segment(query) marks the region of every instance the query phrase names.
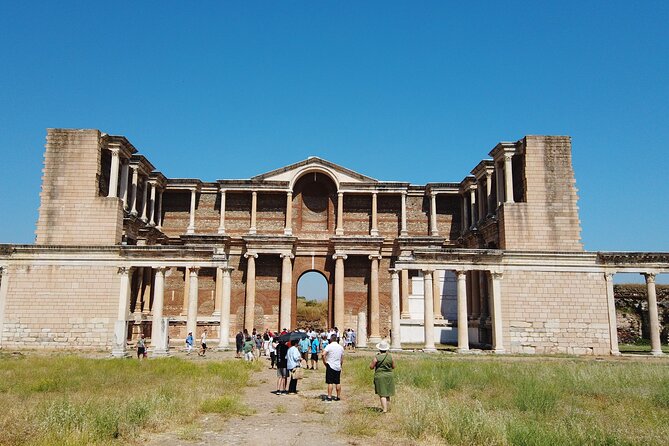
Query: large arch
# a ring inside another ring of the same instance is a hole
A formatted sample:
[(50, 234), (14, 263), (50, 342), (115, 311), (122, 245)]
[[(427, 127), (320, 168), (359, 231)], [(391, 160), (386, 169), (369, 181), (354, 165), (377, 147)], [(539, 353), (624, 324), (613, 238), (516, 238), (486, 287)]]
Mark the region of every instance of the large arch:
[[(328, 279), (324, 273), (316, 269), (311, 269), (303, 272), (297, 279), (296, 294), (296, 323), (295, 328), (305, 328), (308, 326), (315, 328), (325, 329), (329, 325), (330, 311), (329, 313), (330, 289)], [(306, 280), (310, 280), (310, 286), (316, 286), (318, 295), (319, 293), (323, 299), (312, 299), (314, 296), (304, 292), (301, 286)], [(303, 303), (298, 299), (305, 296), (307, 300)], [(314, 304), (313, 300), (318, 302)]]
[(334, 235), (335, 227), (337, 196), (338, 187), (332, 177), (322, 172), (313, 171), (300, 177), (293, 186), (292, 204), (293, 208), (292, 217), (292, 226), (294, 234), (311, 238), (328, 235)]

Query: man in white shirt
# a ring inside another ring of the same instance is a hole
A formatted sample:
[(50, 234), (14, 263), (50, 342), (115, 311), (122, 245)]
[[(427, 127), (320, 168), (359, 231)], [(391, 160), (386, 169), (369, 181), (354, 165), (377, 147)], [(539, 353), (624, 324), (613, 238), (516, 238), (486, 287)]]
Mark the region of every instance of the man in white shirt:
[[(332, 335), (330, 338), (330, 342), (323, 351), (322, 360), (326, 367), (326, 383), (328, 386), (328, 395), (326, 399), (327, 402), (333, 401), (339, 401), (341, 396), (341, 388), (340, 379), (343, 361), (343, 357), (344, 351), (343, 347), (338, 344), (336, 335)], [(336, 389), (336, 397), (333, 399), (332, 395), (333, 385)]]

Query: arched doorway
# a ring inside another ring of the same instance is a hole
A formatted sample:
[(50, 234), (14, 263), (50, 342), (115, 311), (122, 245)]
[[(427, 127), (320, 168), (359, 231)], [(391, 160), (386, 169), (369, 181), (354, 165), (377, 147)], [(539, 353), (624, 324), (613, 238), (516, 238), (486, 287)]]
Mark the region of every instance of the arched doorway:
[(326, 329), (328, 325), (328, 304), (329, 286), (326, 278), (321, 272), (314, 270), (309, 270), (302, 274), (298, 280), (297, 285), (296, 314), (296, 328), (301, 329), (305, 329), (309, 327), (316, 329)]
[(293, 232), (300, 237), (316, 238), (335, 234), (335, 218), (337, 195), (337, 186), (329, 176), (320, 172), (307, 172), (297, 180), (293, 188), (293, 211), (292, 222)]

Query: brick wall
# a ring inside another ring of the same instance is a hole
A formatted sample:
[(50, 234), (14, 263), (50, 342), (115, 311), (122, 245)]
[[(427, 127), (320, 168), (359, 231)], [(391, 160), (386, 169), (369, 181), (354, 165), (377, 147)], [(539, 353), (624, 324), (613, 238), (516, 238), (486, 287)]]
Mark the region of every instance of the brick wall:
[(363, 194), (346, 194), (344, 197), (344, 211), (343, 218), (344, 230), (346, 235), (369, 235), (371, 227), (371, 209), (372, 199), (371, 195)]
[(107, 180), (109, 173), (102, 170), (102, 149), (103, 143), (100, 131), (94, 130), (48, 129), (40, 198), (40, 206), (36, 232), (36, 243), (41, 245), (48, 244), (75, 245), (111, 245), (120, 243), (122, 235), (123, 212), (120, 198), (108, 198), (101, 194), (106, 193), (107, 185), (101, 189), (101, 177)]
[(407, 214), (407, 228), (410, 236), (424, 236), (429, 235), (429, 198), (425, 196), (407, 196), (406, 202)]
[(286, 194), (268, 193), (259, 193), (257, 199), (257, 231), (261, 234), (283, 234), (285, 226), (286, 212)]
[(513, 353), (528, 353), (551, 354), (555, 353), (608, 355), (610, 351), (609, 338), (608, 313), (604, 275), (599, 273), (589, 273), (506, 271), (502, 280), (502, 307), (505, 338), (505, 347)]
[(60, 349), (75, 348), (98, 349), (109, 349), (113, 342), (114, 323), (117, 318), (120, 279), (114, 267), (36, 265), (10, 267), (8, 281), (8, 289), (2, 337), (3, 348), (43, 348)]

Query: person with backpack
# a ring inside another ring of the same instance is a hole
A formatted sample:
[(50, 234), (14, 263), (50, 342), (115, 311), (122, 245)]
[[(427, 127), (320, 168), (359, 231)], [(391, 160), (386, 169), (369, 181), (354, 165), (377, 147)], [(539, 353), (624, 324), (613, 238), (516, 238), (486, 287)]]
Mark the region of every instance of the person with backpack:
[(192, 332), (189, 332), (185, 340), (185, 345), (187, 353), (189, 356), (193, 348), (193, 345), (194, 341)]

